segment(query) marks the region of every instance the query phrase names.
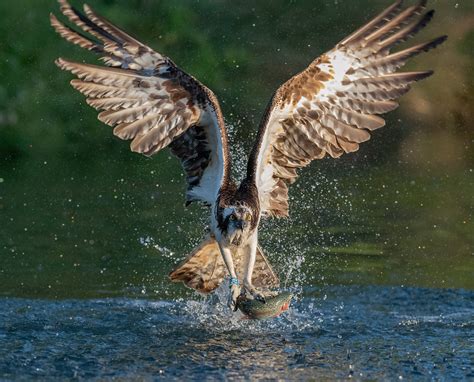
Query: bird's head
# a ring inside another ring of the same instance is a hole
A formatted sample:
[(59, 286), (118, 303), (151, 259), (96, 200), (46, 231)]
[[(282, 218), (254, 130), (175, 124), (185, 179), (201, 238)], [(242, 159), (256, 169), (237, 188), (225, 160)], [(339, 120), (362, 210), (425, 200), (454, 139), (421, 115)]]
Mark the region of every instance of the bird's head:
[(248, 206), (242, 205), (237, 206), (230, 206), (224, 209), (223, 214), (223, 232), (228, 242), (234, 245), (240, 245), (249, 235), (251, 231), (253, 215), (251, 210)]

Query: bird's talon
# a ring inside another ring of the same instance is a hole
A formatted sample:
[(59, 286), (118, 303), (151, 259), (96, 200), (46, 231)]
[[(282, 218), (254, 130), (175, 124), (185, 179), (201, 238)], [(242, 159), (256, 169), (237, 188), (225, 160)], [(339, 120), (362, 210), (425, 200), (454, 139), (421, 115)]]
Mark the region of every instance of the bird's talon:
[(253, 285), (246, 283), (248, 284), (244, 284), (243, 291), (243, 293), (247, 295), (248, 297), (256, 300), (260, 302), (265, 304), (266, 303), (266, 299), (264, 295), (256, 289)]
[(233, 284), (230, 288), (230, 292), (229, 301), (228, 305), (233, 312), (237, 311), (237, 300), (242, 291), (239, 285)]

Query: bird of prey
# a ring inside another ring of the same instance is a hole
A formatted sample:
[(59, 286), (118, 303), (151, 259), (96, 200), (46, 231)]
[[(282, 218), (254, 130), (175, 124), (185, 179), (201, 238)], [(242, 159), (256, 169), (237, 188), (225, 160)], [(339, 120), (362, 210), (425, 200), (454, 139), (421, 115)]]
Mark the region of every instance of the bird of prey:
[(372, 132), (384, 126), (385, 122), (381, 115), (398, 108), (397, 99), (409, 91), (412, 84), (433, 75), (432, 71), (398, 71), (410, 58), (434, 48), (446, 40), (444, 36), (392, 53), (394, 47), (414, 36), (430, 22), (435, 11), (426, 11), (426, 0), (405, 8), (401, 0), (396, 2), (372, 20), (310, 63), (308, 67), (280, 86), (272, 96), (259, 126), (256, 141), (250, 153), (245, 177), (239, 184), (233, 180), (226, 128), (220, 106), (214, 93), (192, 76), (184, 72), (169, 58), (137, 40), (85, 5), (82, 13), (65, 0), (59, 0), (61, 11), (72, 25), (66, 25), (51, 14), (52, 27), (67, 41), (99, 54), (105, 66), (78, 63), (59, 58), (55, 64), (77, 76), (70, 84), (87, 97), (87, 103), (100, 111), (97, 119), (113, 127), (113, 134), (124, 140), (131, 140), (131, 150), (149, 156), (167, 147), (181, 162), (187, 181), (186, 203), (198, 201), (210, 206), (210, 233), (201, 245), (170, 274), (171, 280), (180, 281), (200, 292), (209, 293), (216, 289), (226, 277), (230, 276), (229, 305), (235, 309), (238, 296), (242, 293), (263, 301), (272, 287), (278, 286), (279, 281), (258, 244), (258, 229), (262, 219), (289, 216), (288, 188), (296, 180), (298, 170), (327, 155), (334, 158), (357, 151), (360, 144), (370, 139)]

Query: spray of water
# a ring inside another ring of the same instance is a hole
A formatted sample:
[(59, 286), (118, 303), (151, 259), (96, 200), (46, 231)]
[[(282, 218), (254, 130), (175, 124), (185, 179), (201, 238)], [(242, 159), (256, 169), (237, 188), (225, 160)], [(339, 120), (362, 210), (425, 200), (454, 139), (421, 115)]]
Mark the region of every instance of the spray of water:
[[(339, 235), (327, 233), (324, 229), (328, 219), (328, 209), (334, 214), (341, 215), (351, 210), (350, 199), (347, 195), (339, 191), (338, 180), (329, 178), (318, 171), (315, 176), (304, 176), (290, 189), (290, 218), (285, 220), (263, 220), (259, 233), (259, 241), (264, 251), (280, 277), (282, 289), (293, 291), (295, 295), (291, 310), (277, 319), (261, 321), (245, 320), (240, 312), (232, 313), (227, 306), (228, 292), (228, 283), (223, 283), (212, 295), (204, 297), (195, 293), (195, 298), (177, 300), (186, 315), (197, 325), (228, 330), (241, 328), (259, 330), (281, 327), (299, 330), (310, 323), (314, 326), (314, 316), (317, 312), (317, 301), (302, 305), (297, 302), (302, 298), (305, 286), (316, 283), (325, 284), (324, 278), (314, 271), (314, 266), (325, 254), (325, 248), (344, 245), (344, 238)], [(235, 138), (238, 125), (228, 125), (231, 155), (233, 159), (234, 176), (239, 182), (245, 175), (248, 150)], [(142, 245), (156, 250), (162, 257), (175, 258), (172, 250), (156, 242), (152, 236), (146, 236), (140, 239)], [(326, 203), (328, 194), (332, 195), (330, 206)], [(166, 284), (159, 286), (166, 289)], [(180, 222), (174, 223), (179, 226)], [(202, 216), (206, 215), (204, 210)]]

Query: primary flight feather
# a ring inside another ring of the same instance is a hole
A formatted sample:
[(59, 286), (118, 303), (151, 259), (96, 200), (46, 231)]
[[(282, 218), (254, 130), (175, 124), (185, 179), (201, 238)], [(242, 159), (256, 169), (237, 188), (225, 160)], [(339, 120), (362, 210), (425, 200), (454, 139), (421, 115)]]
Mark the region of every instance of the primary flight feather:
[(234, 309), (243, 284), (243, 291), (260, 300), (265, 300), (265, 288), (277, 286), (279, 281), (258, 244), (258, 229), (261, 218), (269, 216), (283, 217), (288, 215), (288, 186), (296, 180), (298, 170), (327, 155), (335, 158), (358, 150), (360, 144), (370, 139), (371, 132), (386, 125), (381, 115), (398, 107), (397, 99), (410, 90), (412, 84), (433, 74), (430, 70), (399, 72), (410, 58), (434, 48), (446, 40), (445, 36), (393, 53), (393, 48), (412, 37), (430, 22), (435, 11), (426, 11), (426, 0), (405, 8), (399, 0), (368, 23), (316, 59), (304, 70), (283, 84), (272, 97), (259, 128), (256, 141), (249, 157), (246, 178), (239, 185), (232, 179), (226, 127), (218, 101), (213, 92), (174, 64), (172, 60), (140, 42), (123, 31), (85, 5), (82, 13), (64, 0), (59, 0), (61, 12), (76, 29), (68, 26), (51, 14), (51, 25), (67, 41), (99, 54), (106, 67), (73, 62), (60, 58), (55, 62), (60, 68), (69, 71), (77, 77), (70, 84), (86, 96), (88, 104), (100, 111), (98, 119), (113, 127), (113, 133), (121, 139), (131, 140), (131, 150), (149, 156), (167, 147), (181, 162), (187, 176), (186, 202), (200, 201), (210, 206), (210, 235), (193, 253), (169, 275), (173, 281), (182, 281), (191, 288), (207, 293), (217, 288), (229, 273), (231, 280), (230, 304)]

